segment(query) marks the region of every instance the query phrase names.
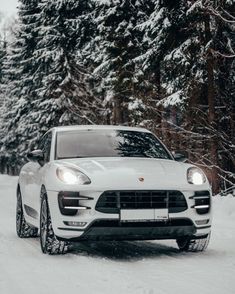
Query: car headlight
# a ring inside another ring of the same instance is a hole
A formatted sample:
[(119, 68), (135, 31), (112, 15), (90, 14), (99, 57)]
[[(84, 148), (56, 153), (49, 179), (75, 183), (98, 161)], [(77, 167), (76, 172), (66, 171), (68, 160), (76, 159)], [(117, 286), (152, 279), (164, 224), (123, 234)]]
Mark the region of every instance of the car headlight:
[(187, 172), (187, 177), (188, 183), (196, 185), (201, 185), (206, 182), (206, 177), (204, 173), (198, 168), (196, 167), (191, 167), (193, 168), (189, 168)]
[(63, 182), (67, 184), (71, 184), (71, 185), (75, 184), (84, 185), (92, 183), (88, 176), (85, 175), (85, 174), (78, 170), (74, 168), (68, 167), (58, 167), (56, 171), (57, 177)]

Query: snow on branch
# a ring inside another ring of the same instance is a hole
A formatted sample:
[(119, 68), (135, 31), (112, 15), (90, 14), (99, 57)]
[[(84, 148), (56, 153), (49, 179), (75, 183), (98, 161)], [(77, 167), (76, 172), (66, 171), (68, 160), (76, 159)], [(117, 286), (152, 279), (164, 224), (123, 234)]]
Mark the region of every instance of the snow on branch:
[(183, 101), (182, 96), (182, 91), (180, 90), (160, 100), (157, 104), (157, 106), (161, 105), (166, 108), (170, 106), (172, 106), (182, 104)]

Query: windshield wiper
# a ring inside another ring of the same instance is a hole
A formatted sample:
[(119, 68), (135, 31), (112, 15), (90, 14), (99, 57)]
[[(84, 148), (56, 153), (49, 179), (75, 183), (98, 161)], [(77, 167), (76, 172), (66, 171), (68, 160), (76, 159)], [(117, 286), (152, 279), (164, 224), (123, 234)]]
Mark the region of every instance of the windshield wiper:
[(130, 157), (139, 157), (150, 158), (152, 157), (145, 155), (147, 154), (141, 153), (130, 153), (132, 154), (125, 155), (123, 156)]
[(68, 159), (81, 158), (85, 158), (81, 156), (69, 156), (67, 157), (57, 157), (58, 160), (64, 159)]

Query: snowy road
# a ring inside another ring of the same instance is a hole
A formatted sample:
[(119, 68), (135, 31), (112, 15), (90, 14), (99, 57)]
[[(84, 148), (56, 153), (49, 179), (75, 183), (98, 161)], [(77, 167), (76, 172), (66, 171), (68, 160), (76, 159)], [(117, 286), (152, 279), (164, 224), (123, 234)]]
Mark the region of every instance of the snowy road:
[(92, 294), (120, 293), (125, 294), (165, 294), (169, 293), (192, 294), (196, 293), (209, 294), (230, 294), (235, 293), (235, 198), (229, 197), (214, 198), (214, 221), (212, 238), (208, 250), (204, 253), (182, 253), (178, 251), (174, 241), (149, 242), (128, 242), (84, 243), (76, 246), (72, 252), (64, 256), (48, 256), (41, 253), (38, 239), (20, 239), (15, 236), (15, 195), (16, 177), (0, 176), (0, 264), (0, 294), (7, 294), (33, 294), (65, 293), (69, 291), (73, 293)]

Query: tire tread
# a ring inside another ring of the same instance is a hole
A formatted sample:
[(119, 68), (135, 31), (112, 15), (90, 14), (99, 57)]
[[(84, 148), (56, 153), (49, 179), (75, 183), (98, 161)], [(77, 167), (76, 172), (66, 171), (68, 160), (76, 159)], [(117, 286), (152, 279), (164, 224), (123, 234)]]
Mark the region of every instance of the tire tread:
[[(43, 201), (46, 201), (47, 211), (47, 238), (45, 248), (43, 248), (42, 241), (40, 242), (41, 244), (41, 248), (43, 253), (46, 253), (52, 255), (56, 255), (63, 254), (67, 253), (68, 249), (68, 244), (67, 242), (58, 240), (55, 235), (54, 232), (51, 221), (50, 211), (46, 194), (45, 192), (42, 196), (41, 208), (43, 204)], [(41, 216), (40, 218), (40, 229), (41, 227)], [(41, 235), (40, 233), (40, 237), (41, 239)]]
[(197, 239), (186, 239), (184, 238), (176, 240), (179, 248), (181, 251), (194, 252), (200, 252), (205, 251), (208, 246), (210, 238), (210, 232), (205, 238)]

